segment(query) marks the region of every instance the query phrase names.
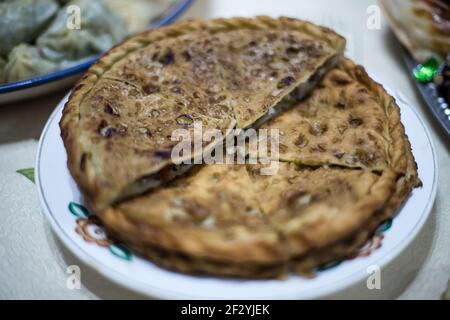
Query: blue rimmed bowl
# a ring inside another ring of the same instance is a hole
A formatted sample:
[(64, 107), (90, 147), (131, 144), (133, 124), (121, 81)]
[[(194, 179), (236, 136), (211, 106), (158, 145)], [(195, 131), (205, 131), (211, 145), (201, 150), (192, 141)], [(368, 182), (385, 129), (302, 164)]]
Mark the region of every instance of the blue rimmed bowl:
[[(80, 76), (85, 71), (98, 59), (94, 58), (74, 66), (61, 70), (47, 74), (38, 76), (28, 79), (10, 83), (0, 84), (0, 105), (3, 104), (11, 103), (44, 95), (49, 93), (69, 86), (75, 82)], [(194, 0), (180, 0), (176, 2), (160, 15), (150, 24), (150, 28), (157, 28), (172, 23), (183, 13), (187, 10)]]

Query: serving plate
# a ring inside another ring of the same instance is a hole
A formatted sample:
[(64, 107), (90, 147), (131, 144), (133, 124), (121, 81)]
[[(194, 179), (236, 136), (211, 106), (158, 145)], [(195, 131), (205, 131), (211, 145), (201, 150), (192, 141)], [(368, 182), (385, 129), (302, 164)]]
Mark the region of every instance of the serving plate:
[[(66, 88), (75, 82), (86, 69), (98, 59), (94, 58), (77, 65), (61, 70), (47, 74), (16, 82), (0, 84), (0, 105), (2, 104), (11, 103), (44, 95), (62, 88)], [(187, 10), (194, 0), (178, 0), (161, 14), (150, 24), (150, 28), (157, 28), (174, 22), (181, 14)]]
[(322, 267), (314, 278), (308, 279), (293, 275), (284, 280), (241, 280), (189, 275), (172, 272), (159, 267), (150, 262), (139, 257), (122, 245), (107, 238), (99, 222), (84, 205), (82, 197), (66, 166), (67, 157), (61, 138), (58, 124), (66, 98), (57, 107), (51, 116), (42, 134), (38, 148), (36, 163), (36, 181), (39, 197), (44, 211), (55, 233), (70, 250), (82, 261), (112, 281), (133, 290), (152, 297), (172, 299), (176, 298), (205, 299), (308, 299), (329, 297), (367, 279), (369, 267), (376, 265), (382, 269), (405, 249), (414, 239), (427, 221), (436, 195), (437, 169), (435, 150), (428, 131), (419, 116), (401, 95), (395, 94), (402, 111), (402, 119), (412, 145), (423, 187), (415, 190), (395, 218), (391, 219), (379, 228), (371, 241), (361, 249), (360, 254), (352, 259), (338, 262)]

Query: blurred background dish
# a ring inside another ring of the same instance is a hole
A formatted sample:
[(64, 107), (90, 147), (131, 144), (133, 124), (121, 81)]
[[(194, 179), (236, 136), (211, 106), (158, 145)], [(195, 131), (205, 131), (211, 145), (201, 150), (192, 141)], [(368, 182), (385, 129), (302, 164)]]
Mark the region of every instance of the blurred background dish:
[(403, 56), (418, 89), (432, 114), (444, 130), (446, 134), (450, 136), (450, 13), (450, 2), (442, 0), (379, 0), (385, 12), (392, 30), (399, 41), (405, 48)]
[[(431, 81), (422, 82), (415, 79), (415, 84), (424, 100), (427, 104), (428, 108), (441, 126), (445, 133), (450, 137), (450, 109), (449, 105), (450, 99), (450, 61), (447, 60), (440, 66), (438, 71)], [(418, 63), (411, 55), (405, 51), (404, 54), (404, 59), (413, 77), (419, 72), (419, 70), (428, 67)]]
[(444, 59), (450, 51), (450, 3), (446, 0), (379, 0), (382, 6), (390, 23), (392, 29), (401, 43), (405, 46), (417, 61), (422, 63), (431, 56), (436, 55)]
[(0, 104), (13, 102), (42, 95), (70, 85), (104, 52), (134, 33), (171, 23), (186, 10), (193, 0), (6, 0), (0, 2), (0, 37), (2, 41), (0, 45)]

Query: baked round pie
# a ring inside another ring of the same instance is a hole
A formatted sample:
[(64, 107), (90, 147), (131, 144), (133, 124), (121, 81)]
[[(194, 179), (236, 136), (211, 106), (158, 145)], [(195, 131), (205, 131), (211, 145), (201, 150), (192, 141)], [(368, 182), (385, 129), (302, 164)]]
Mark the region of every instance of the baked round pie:
[[(394, 100), (383, 88), (368, 77), (363, 68), (346, 59), (340, 59), (345, 42), (332, 31), (297, 20), (260, 17), (255, 19), (235, 19), (186, 22), (137, 36), (108, 53), (79, 83), (66, 106), (61, 124), (62, 134), (68, 154), (68, 164), (73, 176), (110, 233), (137, 252), (164, 267), (183, 272), (254, 278), (281, 277), (292, 271), (307, 275), (322, 264), (354, 254), (382, 222), (393, 215), (413, 188), (420, 185), (415, 162), (400, 119), (400, 111)], [(233, 126), (245, 128), (257, 125), (264, 129), (278, 129), (280, 133), (279, 157), (273, 158), (279, 168), (274, 175), (260, 175), (262, 164), (229, 165), (223, 164), (201, 165), (175, 170), (170, 158), (171, 141), (164, 138), (173, 130), (179, 127), (191, 129), (192, 121), (177, 121), (181, 115), (201, 120), (204, 126), (224, 131)]]

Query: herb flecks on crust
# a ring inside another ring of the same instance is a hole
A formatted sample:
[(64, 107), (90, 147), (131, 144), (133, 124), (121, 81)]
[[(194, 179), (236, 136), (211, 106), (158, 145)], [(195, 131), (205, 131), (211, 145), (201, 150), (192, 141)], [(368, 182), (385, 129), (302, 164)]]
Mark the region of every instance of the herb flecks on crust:
[(98, 211), (127, 196), (141, 193), (155, 185), (142, 178), (157, 174), (171, 165), (170, 153), (175, 143), (168, 139), (172, 131), (178, 128), (189, 128), (194, 119), (201, 121), (206, 129), (216, 128), (224, 132), (230, 128), (251, 126), (284, 98), (294, 91), (297, 98), (305, 96), (325, 72), (338, 62), (344, 49), (345, 40), (331, 30), (295, 19), (259, 17), (254, 19), (239, 18), (184, 22), (144, 33), (134, 37), (110, 51), (92, 67), (74, 89), (64, 110), (64, 114), (60, 124), (63, 138), (68, 154), (68, 164), (72, 174), (88, 200)]
[[(232, 166), (222, 165), (208, 165), (197, 167), (186, 176), (147, 194), (121, 203), (105, 211), (102, 217), (110, 231), (141, 254), (164, 267), (183, 272), (252, 278), (281, 277), (290, 270), (309, 275), (320, 265), (353, 255), (367, 240), (378, 226), (396, 212), (413, 188), (420, 185), (415, 162), (401, 122), (399, 108), (383, 88), (368, 77), (363, 68), (346, 59), (327, 74), (317, 89), (309, 97), (267, 124), (266, 128), (275, 128), (286, 133), (282, 136), (287, 145), (286, 154), (280, 161), (278, 173), (269, 177), (261, 175), (261, 165)], [(378, 155), (373, 162), (356, 157), (354, 163), (348, 163), (343, 156), (353, 148), (370, 148)], [(342, 135), (337, 128), (345, 119), (347, 127), (345, 138), (335, 142), (334, 136)], [(321, 152), (310, 151), (307, 147), (323, 143)], [(357, 122), (352, 126), (349, 115), (357, 115)], [(368, 141), (360, 144), (352, 137), (357, 137)], [(309, 125), (320, 120), (320, 125)], [(342, 157), (336, 157), (336, 153), (343, 153)], [(327, 103), (319, 101), (326, 98)]]

